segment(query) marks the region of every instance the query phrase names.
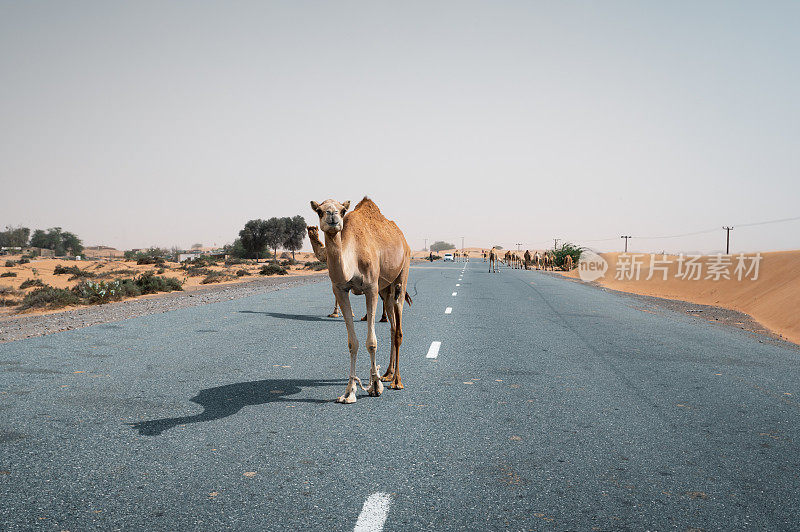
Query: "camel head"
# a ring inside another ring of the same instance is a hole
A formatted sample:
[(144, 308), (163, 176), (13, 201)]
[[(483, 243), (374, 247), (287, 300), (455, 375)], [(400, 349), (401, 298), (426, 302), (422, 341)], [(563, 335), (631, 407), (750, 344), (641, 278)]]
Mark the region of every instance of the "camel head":
[(341, 232), (343, 228), (343, 221), (345, 214), (349, 207), (351, 201), (346, 201), (342, 204), (332, 199), (328, 199), (320, 204), (314, 201), (310, 202), (312, 209), (316, 212), (319, 217), (321, 230), (326, 233), (334, 233)]

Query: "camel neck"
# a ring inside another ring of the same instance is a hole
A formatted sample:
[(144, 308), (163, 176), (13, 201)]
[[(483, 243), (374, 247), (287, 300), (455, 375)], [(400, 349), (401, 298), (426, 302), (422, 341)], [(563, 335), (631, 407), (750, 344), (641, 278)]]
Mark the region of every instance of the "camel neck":
[(344, 247), (341, 235), (341, 231), (333, 234), (325, 233), (325, 245), (327, 260), (327, 265), (331, 279), (337, 282), (346, 282), (348, 279), (343, 257)]

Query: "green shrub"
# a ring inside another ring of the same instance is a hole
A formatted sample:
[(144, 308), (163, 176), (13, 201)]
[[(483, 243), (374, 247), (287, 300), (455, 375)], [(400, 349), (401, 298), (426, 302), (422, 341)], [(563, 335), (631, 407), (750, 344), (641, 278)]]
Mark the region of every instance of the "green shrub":
[(160, 274), (158, 275), (165, 273), (165, 268), (159, 268), (156, 272), (156, 274)]
[(211, 275), (214, 271), (206, 267), (198, 266), (191, 266), (185, 269), (187, 275), (192, 277), (205, 276)]
[(247, 270), (245, 269), (240, 269), (236, 271), (237, 278), (238, 277), (248, 276), (252, 274)]
[(15, 261), (11, 260), (6, 260), (5, 265), (5, 267), (13, 267), (16, 265)]
[(556, 267), (563, 268), (566, 255), (571, 255), (573, 262), (573, 268), (576, 267), (584, 248), (575, 245), (568, 242), (562, 245), (558, 248), (553, 249), (554, 261)]
[(229, 257), (229, 258), (225, 260), (224, 264), (227, 266), (245, 264), (252, 262), (241, 258), (233, 257)]
[(0, 273), (0, 277), (17, 277), (17, 273), (13, 272), (5, 272), (1, 274)]
[(133, 279), (134, 285), (138, 287), (142, 294), (148, 294), (161, 292), (182, 291), (182, 284), (177, 278), (171, 277), (159, 277), (148, 271)]
[(286, 269), (277, 264), (268, 264), (261, 267), (259, 274), (264, 275), (287, 275), (288, 273)]
[(327, 269), (327, 263), (320, 261), (310, 261), (305, 263), (304, 269), (308, 269), (316, 271), (319, 271)]
[(232, 279), (230, 276), (222, 272), (214, 271), (205, 277), (201, 282), (201, 284), (207, 284), (216, 283)]
[(44, 286), (33, 291), (25, 295), (19, 306), (20, 310), (24, 310), (32, 308), (60, 308), (65, 306), (81, 304), (81, 298), (71, 290), (60, 289), (49, 286)]
[(137, 265), (154, 265), (163, 266), (165, 263), (165, 259), (159, 256), (141, 255), (136, 256)]
[(28, 279), (21, 284), (19, 288), (24, 289), (32, 287), (42, 287), (47, 286), (39, 279)]
[(31, 262), (29, 258), (23, 257), (18, 261), (18, 264), (22, 265), (23, 264), (27, 264)]

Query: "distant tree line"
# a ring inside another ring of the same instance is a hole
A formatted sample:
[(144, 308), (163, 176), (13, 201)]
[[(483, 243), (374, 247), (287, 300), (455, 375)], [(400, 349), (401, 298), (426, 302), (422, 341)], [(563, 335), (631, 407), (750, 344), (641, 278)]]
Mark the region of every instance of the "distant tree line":
[(449, 249), (455, 249), (455, 245), (442, 241), (437, 241), (430, 245), (430, 250), (436, 252)]
[(239, 233), (239, 237), (231, 244), (225, 246), (225, 252), (235, 257), (256, 259), (272, 257), (276, 259), (278, 247), (292, 252), (293, 261), (296, 252), (302, 248), (306, 232), (306, 222), (302, 216), (298, 215), (293, 217), (273, 217), (266, 220), (258, 219), (248, 221)]
[(20, 226), (15, 227), (7, 226), (5, 231), (0, 232), (0, 247), (34, 247), (53, 250), (56, 256), (63, 256), (67, 254), (80, 255), (84, 249), (81, 239), (71, 232), (63, 231), (61, 227), (54, 227), (46, 230), (38, 229), (32, 232), (29, 228)]

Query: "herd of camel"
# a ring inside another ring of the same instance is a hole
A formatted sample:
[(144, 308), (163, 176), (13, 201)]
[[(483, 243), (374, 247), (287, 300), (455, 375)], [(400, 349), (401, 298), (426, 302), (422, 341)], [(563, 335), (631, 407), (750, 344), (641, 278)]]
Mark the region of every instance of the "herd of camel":
[[(357, 385), (371, 396), (381, 396), (384, 382), (392, 389), (403, 389), (399, 367), (399, 350), (403, 340), (403, 307), (405, 302), (413, 303), (407, 292), (411, 255), (411, 250), (402, 232), (394, 222), (386, 219), (373, 201), (365, 197), (349, 212), (350, 201), (342, 203), (329, 199), (319, 203), (311, 201), (311, 207), (319, 218), (319, 226), (308, 226), (308, 236), (317, 259), (326, 263), (336, 302), (332, 317), (337, 316), (340, 308), (346, 326), (350, 356), (350, 369), (348, 382), (344, 394), (337, 399), (338, 403), (350, 404), (356, 402)], [(353, 314), (349, 296), (351, 291), (366, 298), (366, 315), (362, 320), (367, 322), (366, 348), (370, 356), (370, 374), (369, 385), (366, 389), (356, 374), (356, 360), (359, 344), (355, 331)], [(551, 252), (532, 254), (526, 250), (523, 256), (507, 250), (501, 260), (498, 254), (499, 250), (493, 248), (483, 252), (484, 261), (489, 261), (489, 272), (496, 272), (500, 261), (513, 268), (555, 269), (554, 258)], [(388, 367), (382, 377), (376, 364), (377, 338), (375, 332), (375, 319), (379, 298), (382, 303), (382, 321), (390, 322), (390, 354)], [(456, 251), (455, 260), (469, 260), (468, 255)], [(565, 269), (572, 269), (571, 257), (566, 256)], [(320, 241), (320, 230), (324, 234), (325, 242)]]

